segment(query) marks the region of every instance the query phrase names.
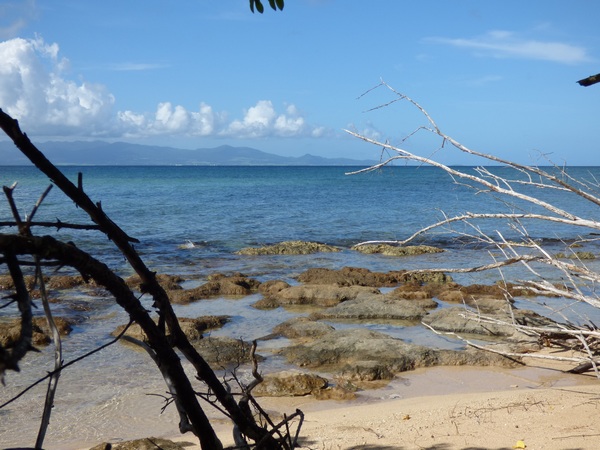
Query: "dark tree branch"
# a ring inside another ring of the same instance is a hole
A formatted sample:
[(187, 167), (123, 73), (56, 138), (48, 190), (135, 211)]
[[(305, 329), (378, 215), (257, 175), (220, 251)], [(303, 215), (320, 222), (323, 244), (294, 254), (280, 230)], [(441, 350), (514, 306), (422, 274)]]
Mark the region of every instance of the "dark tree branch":
[(16, 292), (15, 296), (21, 316), (21, 328), (19, 338), (13, 347), (8, 350), (0, 346), (0, 379), (3, 382), (4, 371), (8, 370), (19, 371), (18, 363), (32, 347), (32, 315), (30, 297), (13, 247), (9, 247), (4, 253), (7, 266), (14, 283)]
[(600, 74), (596, 74), (580, 80), (576, 82), (581, 86), (587, 87), (597, 83), (600, 82)]
[[(87, 230), (100, 230), (99, 225), (74, 224), (66, 223), (61, 221), (57, 218), (56, 222), (52, 222), (44, 221), (36, 222), (32, 221), (28, 224), (30, 228), (37, 227), (56, 228), (56, 230), (64, 229)], [(13, 221), (0, 221), (0, 227), (13, 227), (18, 226), (18, 223)]]
[(5, 253), (11, 248), (15, 254), (14, 261), (16, 265), (16, 255), (32, 254), (42, 259), (57, 260), (63, 264), (74, 268), (108, 290), (112, 294), (119, 305), (128, 312), (131, 319), (138, 323), (148, 338), (149, 344), (156, 353), (157, 357), (172, 381), (177, 395), (185, 409), (192, 424), (194, 433), (198, 436), (204, 449), (218, 449), (222, 447), (207, 417), (197, 401), (191, 384), (184, 371), (179, 358), (171, 346), (165, 335), (157, 326), (139, 300), (122, 279), (113, 273), (107, 266), (81, 250), (71, 245), (60, 242), (49, 236), (40, 237), (8, 235), (0, 234), (0, 252)]
[[(159, 313), (159, 323), (166, 323), (174, 344), (193, 365), (200, 379), (206, 383), (243, 433), (255, 441), (266, 440), (265, 448), (278, 448), (274, 439), (270, 438), (268, 433), (241, 409), (233, 397), (222, 384), (212, 369), (192, 345), (182, 331), (167, 294), (156, 279), (156, 274), (147, 267), (130, 243), (138, 241), (130, 237), (103, 212), (100, 202), (95, 203), (82, 191), (80, 180), (77, 186), (70, 181), (34, 146), (26, 135), (20, 129), (18, 123), (0, 109), (0, 126), (22, 152), (38, 169), (44, 173), (79, 207), (86, 212), (89, 216), (118, 248), (141, 279), (141, 292), (150, 294)], [(197, 415), (196, 426), (199, 421), (204, 423), (204, 427), (210, 426), (212, 438), (207, 438), (206, 434), (199, 436), (201, 441), (206, 440), (206, 448), (218, 448), (217, 439), (194, 395), (194, 404), (187, 405), (188, 413)], [(153, 323), (146, 325), (152, 328), (153, 333), (159, 333), (155, 323), (148, 318)], [(150, 344), (160, 358), (163, 358), (151, 340)], [(161, 341), (156, 335), (156, 344)], [(200, 431), (195, 429), (196, 434)]]
[(61, 373), (60, 369), (63, 363), (62, 356), (62, 344), (61, 337), (52, 315), (45, 286), (41, 265), (37, 263), (36, 268), (36, 276), (41, 295), (41, 299), (48, 325), (51, 331), (55, 348), (54, 374), (50, 377), (46, 395), (46, 399), (43, 412), (35, 448), (40, 450), (43, 446), (43, 443), (50, 420), (50, 417), (54, 403), (54, 399), (59, 378)]

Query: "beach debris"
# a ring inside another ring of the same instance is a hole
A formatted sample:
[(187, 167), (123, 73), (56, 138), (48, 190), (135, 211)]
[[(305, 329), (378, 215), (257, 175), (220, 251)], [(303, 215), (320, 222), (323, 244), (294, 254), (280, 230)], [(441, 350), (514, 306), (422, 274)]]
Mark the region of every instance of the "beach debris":
[(513, 447), (513, 449), (525, 449), (527, 447), (524, 441), (522, 440), (520, 440), (516, 442), (516, 443)]

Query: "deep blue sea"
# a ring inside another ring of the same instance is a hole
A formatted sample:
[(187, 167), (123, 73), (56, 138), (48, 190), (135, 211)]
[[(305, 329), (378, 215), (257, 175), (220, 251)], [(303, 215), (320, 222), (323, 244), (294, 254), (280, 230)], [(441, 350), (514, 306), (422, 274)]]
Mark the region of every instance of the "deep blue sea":
[[(283, 279), (294, 284), (294, 277), (310, 267), (362, 267), (380, 271), (434, 267), (457, 267), (490, 262), (495, 252), (459, 234), (475, 230), (456, 223), (453, 231), (443, 227), (425, 235), (415, 242), (444, 247), (444, 253), (404, 258), (360, 254), (349, 247), (363, 241), (405, 239), (418, 229), (451, 215), (469, 212), (541, 211), (522, 202), (506, 204), (495, 196), (463, 186), (439, 169), (428, 167), (388, 167), (369, 173), (346, 175), (359, 167), (230, 167), (180, 166), (155, 167), (69, 166), (60, 168), (74, 183), (82, 172), (84, 190), (131, 236), (140, 240), (136, 247), (150, 268), (160, 273), (181, 274), (188, 280), (186, 287), (198, 285), (215, 272), (241, 272), (260, 280)], [(77, 434), (69, 437), (73, 441), (92, 440), (104, 434), (112, 416), (126, 413), (128, 396), (139, 403), (139, 396), (150, 390), (164, 392), (162, 381), (146, 356), (117, 344), (78, 365), (78, 370), (63, 375), (61, 405), (57, 400), (58, 423), (78, 422)], [(268, 334), (274, 325), (302, 312), (279, 309), (268, 314), (250, 307), (258, 296), (242, 299), (214, 299), (176, 308), (179, 315), (191, 317), (207, 314), (230, 314), (235, 320), (213, 334), (255, 339)], [(110, 331), (127, 320), (111, 300), (82, 295), (76, 300), (96, 305), (84, 314), (83, 321), (64, 342), (66, 361), (110, 339)], [(0, 166), (0, 183), (5, 186), (18, 182), (14, 195), (22, 216), (26, 216), (50, 181), (32, 167)], [(132, 273), (107, 239), (92, 231), (35, 229), (35, 234), (52, 234), (63, 240), (72, 241), (125, 276)], [(289, 240), (315, 241), (343, 247), (343, 252), (296, 256), (242, 256), (234, 253), (245, 247), (276, 243)], [(90, 223), (86, 216), (54, 187), (37, 212), (34, 220)], [(590, 230), (547, 223), (527, 223), (527, 231), (552, 251), (565, 250), (561, 239), (594, 238)], [(460, 348), (462, 343), (433, 335), (418, 326), (373, 323), (364, 325), (409, 341), (447, 348)], [(37, 407), (44, 391), (42, 386), (9, 409), (0, 411), (0, 444), (32, 444), (31, 440), (2, 442), (2, 433)], [(53, 361), (48, 349), (40, 354), (31, 354), (22, 365), (22, 374), (8, 374), (8, 387), (0, 390), (0, 402), (40, 375), (40, 360)], [(600, 219), (600, 208), (559, 190), (528, 191), (585, 218)], [(600, 179), (599, 167), (577, 167), (569, 169), (569, 175), (592, 184)], [(482, 230), (490, 233), (498, 228), (507, 239), (520, 238), (512, 223), (479, 223)], [(498, 272), (484, 274), (456, 276), (457, 281), (493, 283), (500, 278)], [(52, 429), (52, 438), (62, 443), (52, 449), (66, 445), (62, 437), (72, 432), (68, 429)], [(0, 222), (12, 219), (7, 202), (0, 200)], [(265, 370), (286, 366), (279, 358), (266, 358)], [(521, 278), (523, 270), (520, 266), (504, 272), (507, 277)], [(258, 350), (267, 353), (282, 342), (270, 341)], [(589, 241), (584, 249), (600, 254), (597, 243)], [(60, 302), (55, 306), (58, 313), (72, 314)], [(508, 169), (496, 167), (491, 171), (508, 177)], [(88, 385), (95, 385), (94, 399), (87, 398)], [(92, 414), (95, 424), (89, 424), (80, 417)], [(15, 312), (0, 309), (0, 319)], [(33, 426), (22, 433), (36, 434)], [(474, 168), (462, 168), (473, 174)], [(339, 328), (351, 324), (334, 324)]]
[[(371, 173), (346, 175), (358, 167), (216, 167), (194, 166), (142, 167), (68, 167), (61, 168), (75, 183), (78, 172), (82, 172), (85, 192), (95, 201), (99, 201), (111, 218), (132, 236), (142, 240), (137, 248), (157, 271), (176, 270), (180, 266), (221, 258), (232, 259), (232, 253), (244, 247), (268, 244), (288, 240), (307, 240), (348, 247), (361, 241), (405, 239), (418, 229), (450, 215), (468, 212), (533, 211), (531, 206), (521, 204), (506, 206), (492, 196), (458, 184), (440, 169), (429, 167), (387, 167)], [(28, 213), (49, 181), (33, 167), (6, 167), (0, 167), (0, 182), (7, 186), (18, 180), (15, 196), (23, 216)], [(53, 189), (36, 215), (36, 220), (59, 220), (66, 222), (89, 223), (84, 214), (73, 206), (58, 189)], [(109, 244), (92, 232), (68, 232), (63, 230), (57, 236), (65, 240), (73, 240), (100, 258), (114, 259)], [(587, 218), (600, 218), (597, 208), (557, 191), (543, 190), (536, 194)], [(552, 223), (530, 224), (526, 225), (531, 236), (547, 239), (570, 238), (584, 234), (587, 230), (560, 227)], [(445, 228), (433, 231), (420, 239), (430, 244), (450, 247), (463, 244), (453, 239), (457, 236)], [(575, 177), (589, 180), (600, 179), (600, 168), (575, 167), (569, 170)], [(492, 231), (500, 227), (509, 238), (519, 236), (501, 223), (480, 223), (483, 230)], [(0, 201), (0, 220), (11, 219), (7, 203)], [(196, 245), (193, 251), (184, 251), (178, 247), (190, 241)], [(495, 173), (508, 173), (506, 169), (497, 167)], [(52, 233), (52, 230), (38, 230), (37, 233)]]

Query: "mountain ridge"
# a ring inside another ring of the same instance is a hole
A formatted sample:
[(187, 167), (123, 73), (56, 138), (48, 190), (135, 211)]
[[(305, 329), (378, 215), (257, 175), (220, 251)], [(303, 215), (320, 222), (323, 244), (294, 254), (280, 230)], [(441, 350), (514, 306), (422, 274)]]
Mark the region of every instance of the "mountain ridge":
[[(50, 141), (36, 144), (49, 160), (58, 165), (204, 165), (242, 165), (246, 166), (259, 165), (288, 165), (292, 166), (305, 165), (311, 166), (336, 165), (372, 165), (377, 161), (365, 160), (356, 160), (348, 158), (329, 158), (308, 154), (298, 157), (288, 157), (265, 152), (251, 147), (236, 147), (229, 145), (207, 148), (188, 149), (121, 142), (89, 141)], [(29, 162), (15, 147), (11, 141), (0, 141), (0, 165), (21, 165)]]

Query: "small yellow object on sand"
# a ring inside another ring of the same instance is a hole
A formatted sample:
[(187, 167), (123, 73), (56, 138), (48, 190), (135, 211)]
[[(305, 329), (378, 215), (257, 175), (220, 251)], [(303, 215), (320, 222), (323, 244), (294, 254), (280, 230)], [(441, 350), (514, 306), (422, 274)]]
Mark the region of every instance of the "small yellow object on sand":
[(516, 442), (516, 444), (512, 447), (515, 449), (524, 449), (526, 448), (526, 444), (521, 440), (520, 440)]

